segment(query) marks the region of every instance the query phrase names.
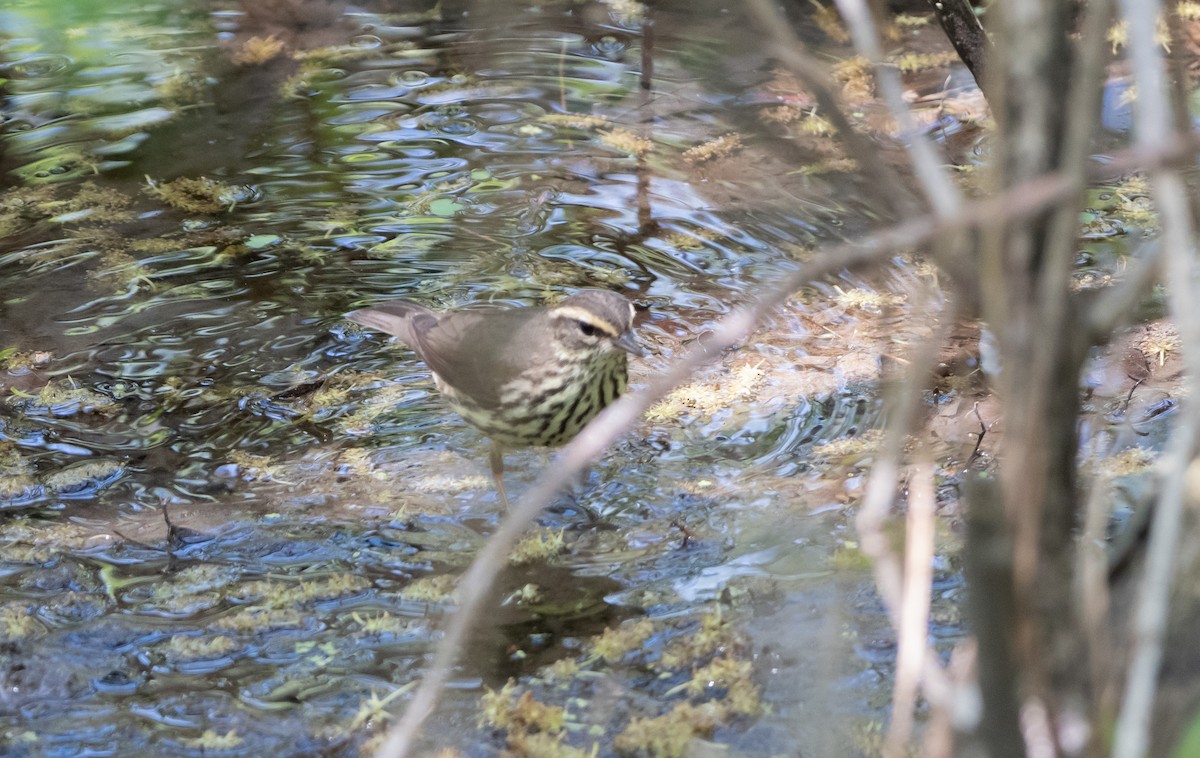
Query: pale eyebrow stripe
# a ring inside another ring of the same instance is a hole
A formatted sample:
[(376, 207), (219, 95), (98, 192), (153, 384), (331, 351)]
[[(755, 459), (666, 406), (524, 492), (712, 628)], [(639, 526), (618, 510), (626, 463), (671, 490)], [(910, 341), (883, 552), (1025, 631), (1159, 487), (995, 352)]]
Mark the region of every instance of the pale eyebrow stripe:
[(552, 315), (556, 318), (566, 318), (586, 323), (613, 337), (617, 336), (617, 332), (609, 322), (584, 309), (573, 306), (559, 306), (552, 309)]

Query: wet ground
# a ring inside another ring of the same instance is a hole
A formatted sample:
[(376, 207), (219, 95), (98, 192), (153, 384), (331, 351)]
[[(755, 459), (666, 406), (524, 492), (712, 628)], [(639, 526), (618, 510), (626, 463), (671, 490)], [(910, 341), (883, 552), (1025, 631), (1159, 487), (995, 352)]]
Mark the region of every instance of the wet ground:
[[(355, 755), (371, 744), (421, 672), (461, 571), (501, 516), (488, 476), (485, 441), (444, 406), (412, 353), (344, 320), (347, 310), (399, 295), (440, 307), (547, 302), (578, 287), (610, 287), (645, 306), (637, 331), (650, 356), (632, 368), (635, 387), (732, 308), (827, 243), (854, 236), (881, 221), (860, 176), (794, 80), (767, 60), (753, 25), (719, 4), (529, 3), (475, 5), (270, 3), (255, 6), (164, 0), (132, 6), (24, 1), (0, 9), (0, 72), (7, 90), (0, 155), (7, 182), (0, 204), (0, 624), (0, 735), (6, 755)], [(428, 730), (428, 747), (451, 755), (632, 753), (678, 754), (711, 740), (740, 755), (873, 755), (887, 710), (894, 641), (849, 524), (883, 423), (879, 381), (931, 327), (913, 316), (912, 296), (938, 279), (915, 254), (869, 280), (849, 274), (802, 291), (746, 348), (727, 355), (651, 412), (512, 556), (494, 605)], [(965, 466), (989, 464), (974, 452), (973, 387), (967, 379), (931, 397), (943, 513), (931, 633), (944, 653), (961, 638), (954, 482)], [(1144, 196), (1128, 188), (1097, 195), (1077, 275), (1081, 287), (1103, 285), (1122, 264), (1120, 215)], [(929, 130), (968, 167), (975, 160), (979, 96), (968, 86), (933, 97), (920, 109)], [(897, 54), (943, 55), (911, 62), (910, 87), (931, 98), (952, 74), (934, 28), (912, 18), (890, 30)], [(509, 454), (508, 492), (518, 498), (547, 458), (538, 450)], [(887, 125), (851, 65), (838, 80), (882, 139)], [(833, 61), (848, 53), (815, 13), (801, 34)], [(1120, 375), (1095, 379), (1100, 398), (1125, 399)]]

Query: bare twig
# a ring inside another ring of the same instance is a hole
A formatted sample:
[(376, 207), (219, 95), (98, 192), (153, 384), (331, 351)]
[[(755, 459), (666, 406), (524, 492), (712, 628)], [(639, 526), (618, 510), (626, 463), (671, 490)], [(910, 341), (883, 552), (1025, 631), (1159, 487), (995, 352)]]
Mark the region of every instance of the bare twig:
[[(1181, 338), (1183, 359), (1187, 370), (1184, 377), (1186, 408), (1168, 445), (1162, 465), (1162, 484), (1153, 519), (1145, 569), (1132, 624), (1133, 651), (1126, 682), (1125, 695), (1116, 726), (1113, 758), (1140, 758), (1149, 752), (1150, 724), (1163, 652), (1163, 646), (1186, 490), (1185, 478), (1196, 450), (1200, 411), (1196, 393), (1200, 388), (1200, 326), (1191, 311), (1197, 297), (1190, 246), (1194, 234), (1184, 183), (1176, 171), (1160, 167), (1150, 172), (1152, 193), (1161, 218), (1161, 238), (1170, 281), (1169, 300)], [(1157, 145), (1174, 134), (1162, 61), (1153, 35), (1161, 9), (1157, 1), (1121, 0), (1120, 5), (1129, 28), (1129, 55), (1138, 92), (1135, 115), (1137, 145)]]
[(831, 122), (848, 152), (872, 178), (871, 185), (880, 201), (880, 207), (892, 209), (897, 216), (919, 213), (911, 194), (896, 174), (881, 157), (874, 142), (858, 132), (847, 118), (839, 98), (834, 93), (834, 86), (827, 73), (826, 67), (803, 52), (804, 46), (795, 36), (786, 20), (770, 0), (748, 0), (745, 7), (771, 42), (772, 51), (786, 67), (800, 78), (816, 100), (822, 115)]
[(973, 7), (968, 0), (929, 0), (930, 7), (950, 42), (981, 88), (986, 84), (985, 70), (991, 45), (981, 25)]
[(1133, 383), (1122, 406), (1122, 413), (1127, 412), (1133, 396), (1137, 388), (1145, 381), (1144, 378), (1137, 378)]
[(680, 545), (680, 549), (687, 549), (691, 541), (697, 538), (695, 534), (682, 523), (678, 520), (671, 520), (670, 526), (680, 531), (683, 537), (683, 539)]
[[(919, 645), (919, 651), (906, 651), (905, 663), (906, 674), (912, 677), (913, 693), (898, 691), (894, 705), (893, 718), (894, 726), (887, 743), (887, 755), (902, 756), (912, 729), (911, 712), (915, 696), (915, 681), (918, 674), (928, 700), (942, 706), (951, 707), (951, 688), (934, 652), (927, 649), (928, 581), (924, 588), (925, 598), (920, 620), (906, 618), (905, 574), (897, 557), (892, 550), (885, 529), (896, 493), (905, 440), (916, 421), (928, 366), (932, 365), (937, 345), (941, 344), (953, 315), (942, 313), (939, 328), (920, 344), (911, 360), (905, 379), (897, 388), (883, 445), (873, 465), (855, 523), (862, 551), (872, 560), (876, 586), (893, 626), (902, 637), (906, 630), (910, 636), (907, 645)], [(920, 610), (922, 604), (918, 595), (907, 602), (915, 604), (908, 608), (910, 615)], [(911, 639), (913, 625), (919, 623), (922, 628), (915, 641)], [(915, 583), (918, 577), (908, 577)]]
[(967, 464), (968, 468), (978, 459), (984, 437), (988, 431), (988, 427), (979, 412), (979, 403), (975, 402), (973, 408), (973, 413), (980, 424), (980, 430), (971, 454), (968, 459)]
[(1126, 425), (1105, 444), (1097, 446), (1092, 457), (1093, 462), (1078, 553), (1076, 571), (1082, 628), (1086, 637), (1086, 652), (1099, 713), (1102, 718), (1112, 712), (1111, 687), (1114, 657), (1108, 614), (1110, 606), (1107, 530), (1111, 514), (1112, 474), (1104, 468), (1103, 461), (1124, 447), (1133, 430)]
[(940, 216), (952, 215), (958, 212), (963, 203), (962, 195), (957, 186), (950, 181), (930, 143), (919, 130), (916, 121), (904, 100), (902, 83), (895, 68), (884, 63), (882, 50), (868, 8), (863, 0), (836, 0), (840, 13), (847, 23), (855, 48), (871, 62), (886, 104), (896, 123), (919, 182), (934, 213)]
[(912, 732), (919, 679), (926, 662), (934, 546), (935, 504), (932, 461), (923, 460), (914, 467), (909, 484), (903, 588), (897, 633), (898, 646), (891, 722), (884, 753), (893, 756), (906, 756)]

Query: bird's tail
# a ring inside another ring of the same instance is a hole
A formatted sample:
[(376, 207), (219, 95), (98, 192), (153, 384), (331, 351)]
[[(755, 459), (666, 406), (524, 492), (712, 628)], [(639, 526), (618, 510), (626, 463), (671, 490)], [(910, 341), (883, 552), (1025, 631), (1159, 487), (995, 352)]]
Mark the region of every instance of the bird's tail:
[(411, 347), (416, 344), (416, 335), (420, 330), (427, 329), (432, 323), (436, 323), (437, 313), (417, 303), (405, 300), (394, 300), (371, 307), (354, 311), (346, 315), (347, 319), (361, 325), (393, 335)]

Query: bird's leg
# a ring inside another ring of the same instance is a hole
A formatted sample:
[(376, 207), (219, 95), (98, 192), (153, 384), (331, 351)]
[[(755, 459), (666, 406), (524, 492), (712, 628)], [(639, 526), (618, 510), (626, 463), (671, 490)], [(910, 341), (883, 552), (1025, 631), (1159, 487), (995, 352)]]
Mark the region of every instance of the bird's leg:
[(501, 503), (506, 511), (509, 509), (509, 505), (503, 481), (503, 476), (504, 468), (503, 459), (504, 449), (500, 443), (492, 441), (489, 458), (492, 475), (495, 487)]

